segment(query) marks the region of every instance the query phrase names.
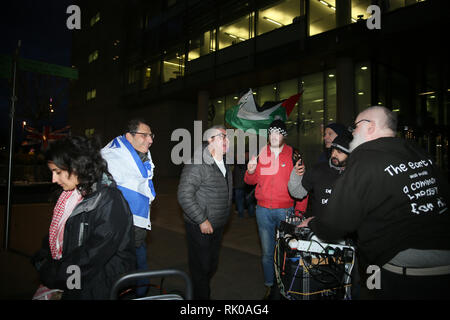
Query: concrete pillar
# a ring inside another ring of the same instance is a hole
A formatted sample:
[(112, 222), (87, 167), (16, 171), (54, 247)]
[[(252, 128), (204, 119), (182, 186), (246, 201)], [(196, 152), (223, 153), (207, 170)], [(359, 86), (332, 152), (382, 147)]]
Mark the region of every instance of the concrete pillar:
[(347, 25), (351, 23), (351, 0), (337, 0), (336, 3), (336, 27), (341, 27)]
[(348, 125), (352, 124), (356, 116), (355, 104), (354, 95), (354, 67), (353, 60), (348, 57), (338, 57), (336, 61), (336, 84), (337, 106), (337, 121), (343, 124)]

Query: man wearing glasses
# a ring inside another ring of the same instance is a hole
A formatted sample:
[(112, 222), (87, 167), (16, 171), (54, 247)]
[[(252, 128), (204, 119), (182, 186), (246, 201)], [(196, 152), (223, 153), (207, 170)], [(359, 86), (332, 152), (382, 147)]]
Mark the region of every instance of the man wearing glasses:
[(308, 225), (319, 238), (327, 240), (337, 239), (357, 230), (358, 240), (357, 245), (363, 266), (359, 273), (367, 274), (366, 270), (380, 270), (374, 277), (380, 280), (378, 286), (366, 281), (369, 297), (379, 299), (450, 299), (450, 213), (448, 209), (449, 197), (449, 184), (428, 154), (418, 147), (396, 136), (397, 119), (394, 113), (383, 107), (371, 107), (359, 113), (352, 128), (353, 140), (350, 145), (350, 154), (345, 172), (337, 181), (323, 215), (319, 217), (307, 219), (301, 226)]
[[(155, 136), (150, 127), (144, 119), (133, 119), (128, 122), (125, 134), (117, 137), (107, 144), (102, 150), (102, 155), (108, 164), (108, 169), (128, 203), (133, 214), (135, 241), (137, 261), (137, 270), (148, 270), (147, 257), (147, 247), (146, 243), (147, 231), (151, 229), (150, 212), (150, 206), (155, 197), (155, 192), (152, 179), (153, 179), (155, 165), (153, 163), (149, 149), (152, 144)], [(139, 280), (135, 295), (139, 298), (145, 296), (147, 289), (148, 280)]]
[(197, 164), (193, 160), (185, 165), (182, 171), (178, 188), (178, 201), (182, 209), (185, 222), (188, 253), (189, 268), (193, 284), (194, 299), (205, 300), (210, 299), (210, 281), (217, 268), (223, 232), (230, 214), (233, 188), (230, 166), (224, 163), (224, 157), (229, 148), (229, 142), (225, 128), (221, 126), (214, 126), (206, 131), (205, 135), (207, 143), (202, 146), (203, 161)]

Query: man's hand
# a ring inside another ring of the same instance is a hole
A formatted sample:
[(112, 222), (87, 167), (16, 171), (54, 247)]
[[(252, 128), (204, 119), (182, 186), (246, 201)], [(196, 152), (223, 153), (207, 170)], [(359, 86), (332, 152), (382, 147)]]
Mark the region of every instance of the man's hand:
[(301, 228), (306, 227), (308, 227), (309, 222), (315, 217), (310, 217), (306, 219), (299, 225), (297, 227)]
[(200, 226), (201, 233), (206, 234), (211, 234), (213, 233), (213, 229), (212, 226), (208, 220), (206, 220), (198, 226)]
[(253, 156), (250, 161), (249, 161), (247, 166), (247, 170), (249, 174), (253, 174), (255, 172), (257, 165), (257, 159), (256, 161), (257, 157), (255, 156)]
[(298, 176), (302, 176), (305, 172), (305, 166), (302, 162), (302, 159), (299, 159), (296, 163), (294, 167), (295, 171), (295, 172)]

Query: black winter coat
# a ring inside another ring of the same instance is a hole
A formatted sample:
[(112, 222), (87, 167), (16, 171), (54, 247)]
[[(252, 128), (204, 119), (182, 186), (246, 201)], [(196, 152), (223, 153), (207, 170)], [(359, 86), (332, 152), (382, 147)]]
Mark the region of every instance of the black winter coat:
[(231, 209), (233, 185), (232, 180), (232, 173), (229, 165), (225, 165), (226, 169), (226, 176), (225, 178), (219, 168), (214, 161), (210, 153), (206, 150), (203, 163), (199, 164), (186, 164), (183, 168), (178, 188), (178, 201), (184, 212), (184, 219), (186, 222), (199, 225), (207, 219), (212, 224), (213, 228), (225, 226), (228, 220), (229, 214)]
[[(136, 256), (134, 244), (133, 218), (127, 203), (118, 189), (113, 186), (101, 185), (97, 190), (76, 206), (65, 224), (62, 256), (60, 260), (52, 260), (49, 246), (48, 235), (43, 241), (43, 245), (39, 252), (31, 260), (39, 273), (41, 282), (48, 288), (64, 290), (62, 299), (109, 299), (111, 288), (120, 275), (136, 269)], [(68, 279), (76, 273), (68, 267), (72, 265), (78, 266), (81, 273), (80, 289), (74, 288), (68, 289), (68, 283), (76, 283)]]
[(409, 248), (425, 250), (450, 250), (450, 213), (448, 209), (449, 197), (449, 184), (428, 154), (416, 146), (400, 138), (381, 138), (361, 144), (350, 154), (344, 174), (337, 179), (323, 215), (310, 221), (309, 226), (318, 237), (325, 240), (339, 239), (350, 232), (358, 231), (358, 247), (364, 264), (374, 264), (381, 266), (388, 262), (398, 253)]

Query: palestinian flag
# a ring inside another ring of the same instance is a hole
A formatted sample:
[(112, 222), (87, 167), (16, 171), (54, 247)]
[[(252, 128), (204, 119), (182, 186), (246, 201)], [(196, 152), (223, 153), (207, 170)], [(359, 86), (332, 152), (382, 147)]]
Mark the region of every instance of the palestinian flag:
[(264, 106), (258, 106), (255, 101), (252, 90), (251, 89), (240, 98), (237, 105), (226, 111), (225, 119), (227, 123), (236, 128), (241, 129), (245, 132), (250, 129), (254, 129), (258, 135), (260, 129), (264, 129), (266, 134), (269, 126), (272, 121), (278, 119), (285, 121), (289, 116), (303, 92), (303, 91), (280, 102), (267, 102), (262, 105)]

